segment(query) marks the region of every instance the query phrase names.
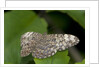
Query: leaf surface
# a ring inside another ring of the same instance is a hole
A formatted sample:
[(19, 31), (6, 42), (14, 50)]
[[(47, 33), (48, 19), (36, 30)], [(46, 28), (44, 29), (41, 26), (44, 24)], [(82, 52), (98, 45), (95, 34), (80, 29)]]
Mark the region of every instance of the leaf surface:
[[(12, 10), (14, 11), (6, 12), (4, 15), (4, 63), (6, 64), (10, 63), (13, 64), (17, 64), (21, 63), (21, 59), (22, 59), (20, 55), (20, 49), (21, 51), (20, 42), (21, 35), (27, 32), (37, 32), (42, 33), (47, 32), (47, 26), (46, 21), (42, 18), (38, 17), (36, 13), (35, 15), (35, 12), (27, 10)], [(24, 63), (28, 63), (29, 59), (27, 62)]]

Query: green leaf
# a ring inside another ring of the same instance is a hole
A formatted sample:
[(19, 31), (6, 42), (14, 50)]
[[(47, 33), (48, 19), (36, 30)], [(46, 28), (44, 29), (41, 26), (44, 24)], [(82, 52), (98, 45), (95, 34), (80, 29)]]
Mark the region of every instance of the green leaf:
[(74, 63), (77, 64), (85, 64), (85, 59), (81, 62)]
[(66, 51), (57, 52), (54, 56), (48, 57), (50, 58), (40, 59), (34, 58), (35, 63), (38, 64), (68, 64), (70, 59), (70, 57), (68, 55), (68, 50), (64, 50)]
[[(4, 63), (9, 64), (9, 63), (13, 64), (17, 64), (21, 63), (21, 59), (22, 59), (20, 56), (20, 48), (21, 50), (20, 45), (20, 39), (21, 35), (27, 32), (32, 32), (30, 31), (42, 33), (47, 32), (47, 26), (46, 22), (43, 18), (39, 18), (33, 11), (25, 10), (12, 10), (14, 11), (6, 12), (4, 15)], [(29, 63), (27, 62), (26, 62), (24, 63)]]
[(85, 10), (61, 10), (61, 12), (66, 13), (71, 17), (77, 22), (85, 29)]
[[(79, 24), (85, 29), (85, 10), (59, 10), (60, 12), (68, 14), (69, 16)], [(48, 13), (53, 12), (58, 10), (48, 10), (46, 12)], [(67, 18), (66, 17), (66, 19), (67, 19)]]

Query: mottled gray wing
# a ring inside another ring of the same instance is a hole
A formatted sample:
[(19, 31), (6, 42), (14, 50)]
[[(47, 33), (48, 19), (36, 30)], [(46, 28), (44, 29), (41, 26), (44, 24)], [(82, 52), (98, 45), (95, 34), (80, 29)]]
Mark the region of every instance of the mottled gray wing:
[(65, 35), (61, 34), (51, 34), (47, 35), (45, 34), (43, 35), (39, 33), (33, 32), (29, 32), (25, 33), (23, 36), (22, 34), (21, 41), (21, 48), (22, 46), (21, 54), (22, 57), (29, 55), (32, 51), (32, 56), (36, 58), (41, 58), (39, 59), (44, 58), (45, 58), (49, 57), (53, 55), (58, 51), (60, 51), (64, 50), (69, 47), (76, 45), (78, 42), (79, 44), (79, 40), (76, 36), (68, 34), (63, 34)]
[(21, 57), (28, 56), (31, 52), (30, 48), (31, 44), (29, 44), (29, 37), (31, 33), (32, 32), (28, 32), (24, 34), (21, 36)]
[(57, 52), (58, 46), (59, 45), (56, 45), (55, 39), (53, 34), (53, 36), (49, 35), (51, 36), (45, 35), (44, 34), (42, 38), (39, 39), (41, 40), (38, 40), (36, 45), (37, 45), (35, 49), (31, 50), (33, 51), (32, 54), (33, 57), (38, 58), (40, 59), (45, 58), (52, 56)]
[(42, 34), (41, 34), (34, 32), (28, 32), (24, 34), (21, 36), (21, 57), (24, 57), (29, 55), (29, 54), (33, 51), (31, 50), (35, 48), (35, 44), (37, 43), (35, 43), (39, 36), (40, 38)]
[(75, 36), (70, 34), (55, 34), (56, 40), (56, 44), (59, 46), (58, 51), (61, 51), (67, 49), (69, 47), (71, 47), (78, 44), (79, 43), (79, 39)]

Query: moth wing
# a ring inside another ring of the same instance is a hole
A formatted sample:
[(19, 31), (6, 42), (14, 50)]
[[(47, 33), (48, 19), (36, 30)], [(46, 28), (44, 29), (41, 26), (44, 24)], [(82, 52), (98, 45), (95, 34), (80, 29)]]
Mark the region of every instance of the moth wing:
[(33, 57), (38, 58), (40, 59), (49, 57), (54, 55), (57, 51), (54, 47), (44, 46), (37, 46), (35, 50), (33, 50), (32, 55)]
[(31, 34), (33, 34), (33, 32), (28, 32), (24, 34), (23, 34), (21, 38), (21, 57), (23, 57), (28, 56), (31, 52), (31, 51), (33, 44), (32, 42), (35, 42), (31, 40), (32, 36)]
[(75, 36), (70, 34), (63, 34), (65, 35), (61, 34), (56, 34), (55, 37), (56, 37), (56, 41), (59, 46), (59, 47), (58, 51), (61, 51), (67, 49), (69, 47), (71, 47), (78, 44), (79, 43), (79, 39)]
[(21, 52), (21, 57), (23, 57), (28, 56), (31, 52), (30, 48), (26, 47), (22, 49)]
[(49, 38), (48, 36), (44, 36), (44, 39), (43, 37), (42, 41), (37, 42), (36, 48), (33, 50), (32, 55), (33, 57), (38, 58), (40, 59), (49, 57), (54, 55), (57, 51), (57, 47), (55, 42), (53, 42), (51, 37)]
[(21, 52), (21, 57), (24, 57), (29, 55), (35, 47), (34, 45), (36, 44), (32, 42), (35, 42), (33, 41), (29, 41), (26, 45), (22, 47)]

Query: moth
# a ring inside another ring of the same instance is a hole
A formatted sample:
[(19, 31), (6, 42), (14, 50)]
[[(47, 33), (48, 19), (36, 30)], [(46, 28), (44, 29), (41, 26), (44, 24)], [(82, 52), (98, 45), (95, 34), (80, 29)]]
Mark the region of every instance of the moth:
[(68, 47), (71, 47), (78, 44), (79, 42), (79, 38), (73, 35), (69, 34), (42, 34), (35, 32), (28, 32), (24, 34), (21, 36), (21, 57), (23, 57), (27, 56), (31, 53), (33, 54), (31, 55), (35, 58), (37, 58), (41, 59), (46, 58), (52, 56), (58, 51), (66, 50)]

